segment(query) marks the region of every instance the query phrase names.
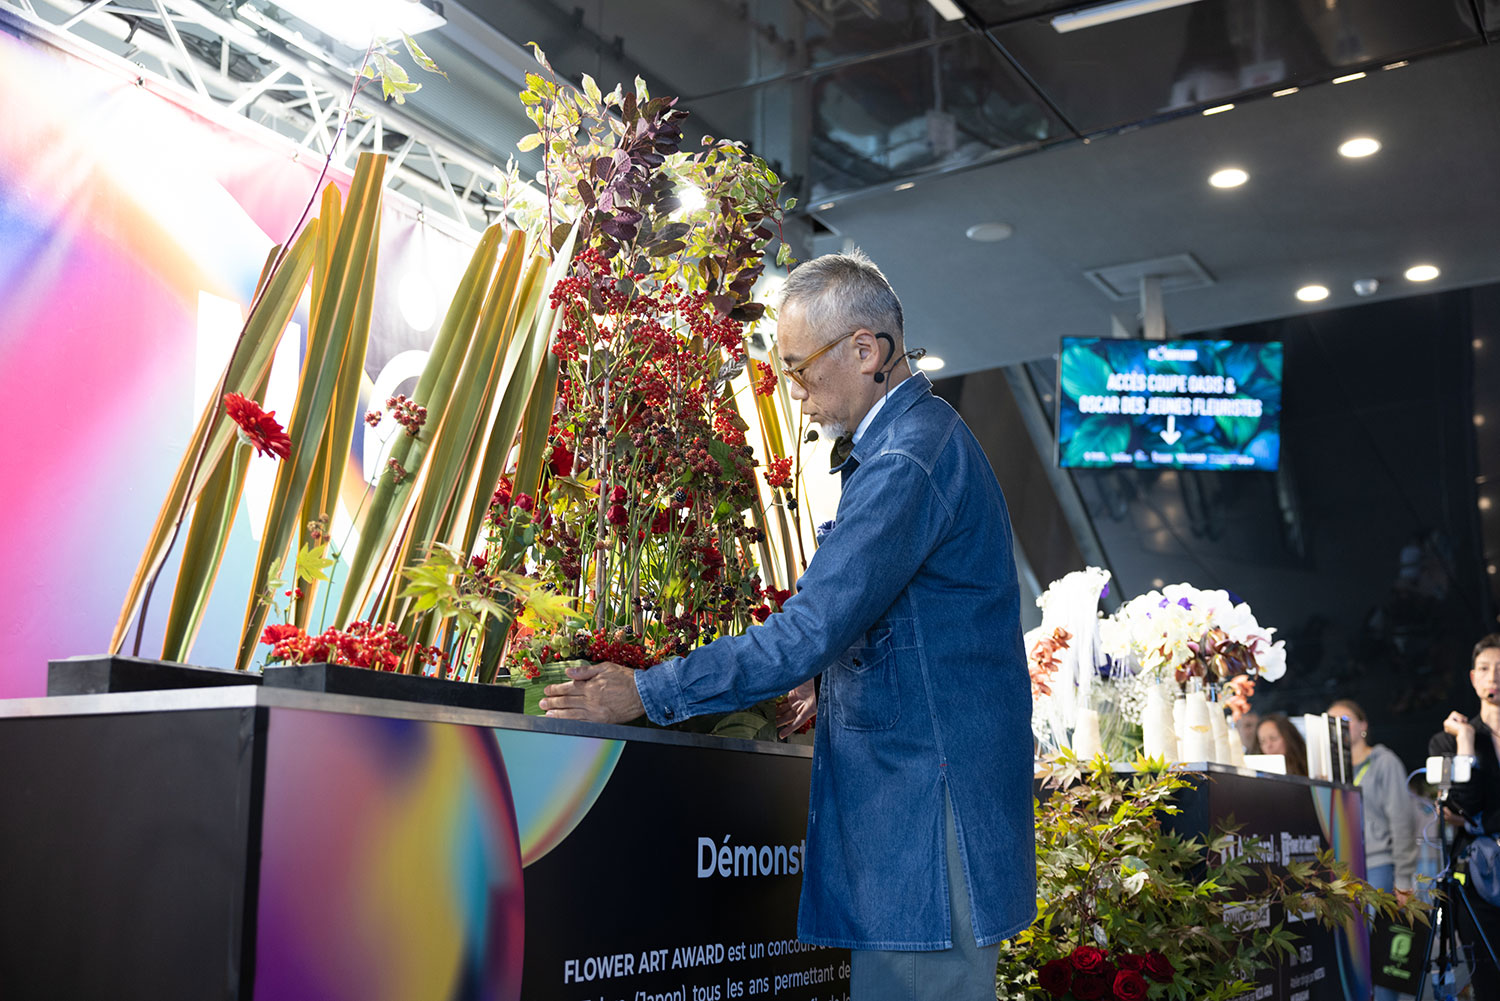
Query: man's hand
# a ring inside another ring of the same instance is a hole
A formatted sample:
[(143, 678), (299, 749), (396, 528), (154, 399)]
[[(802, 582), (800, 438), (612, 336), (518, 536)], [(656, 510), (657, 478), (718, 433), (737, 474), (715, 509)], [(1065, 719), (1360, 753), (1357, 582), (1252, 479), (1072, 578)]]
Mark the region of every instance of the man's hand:
[(1475, 754), (1475, 731), (1473, 726), (1464, 714), (1454, 711), (1445, 718), (1443, 726), (1444, 732), (1454, 736), (1456, 741), (1456, 750), (1457, 754), (1471, 755)]
[(788, 693), (777, 706), (777, 724), (779, 736), (784, 739), (795, 732), (816, 715), (817, 705), (814, 682), (809, 680)]
[(645, 713), (635, 684), (633, 670), (612, 662), (566, 668), (566, 672), (573, 681), (547, 686), (539, 706), (548, 717), (607, 723), (623, 723), (637, 718)]

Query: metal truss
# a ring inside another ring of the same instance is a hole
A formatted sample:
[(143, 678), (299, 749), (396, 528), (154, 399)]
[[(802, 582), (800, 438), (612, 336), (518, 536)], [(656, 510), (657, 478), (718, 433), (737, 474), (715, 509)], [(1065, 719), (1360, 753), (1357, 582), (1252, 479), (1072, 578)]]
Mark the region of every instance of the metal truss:
[[(332, 49), (308, 39), (255, 5), (224, 0), (0, 0), (0, 20), (20, 20), (34, 36), (111, 61), (123, 60), (195, 102), (209, 102), (220, 111), (270, 128), (290, 141), (292, 156), (306, 155), (322, 159), (332, 151), (334, 165), (349, 170), (362, 150), (389, 154), (385, 185), (471, 228), (482, 230), (507, 210), (495, 190), (501, 171), (486, 155), (444, 137), (399, 107), (382, 101), (376, 93), (361, 92), (354, 102), (356, 115), (342, 133), (337, 128), (359, 67), (340, 61)], [(528, 201), (534, 196), (528, 187), (521, 193)]]

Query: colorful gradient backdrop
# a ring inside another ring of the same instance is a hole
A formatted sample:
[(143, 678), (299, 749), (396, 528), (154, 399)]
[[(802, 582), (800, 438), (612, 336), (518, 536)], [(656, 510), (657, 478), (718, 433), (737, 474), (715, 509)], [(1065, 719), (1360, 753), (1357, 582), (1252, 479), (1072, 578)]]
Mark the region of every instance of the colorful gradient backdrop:
[(523, 867), (560, 843), (590, 810), (624, 750), (623, 741), (410, 720), (273, 709), (269, 719), (255, 955), (255, 995), (285, 1001), (517, 1001), (521, 987), (525, 916)]
[[(313, 191), (321, 159), (257, 126), (155, 91), (118, 66), (95, 65), (0, 31), (0, 106), (5, 108), (5, 138), (0, 143), (0, 427), (0, 563), (8, 575), (0, 608), (0, 698), (41, 695), (47, 659), (104, 652), (127, 585), (199, 410), (217, 378), (267, 252), (291, 231)], [(460, 227), (421, 217), (412, 202), (387, 194), (366, 390), (381, 397), (412, 384), (476, 237)], [(192, 662), (215, 665), (231, 664), (273, 471), (267, 459), (254, 462), (238, 521)], [(273, 372), (268, 405), (287, 415), (295, 388), (301, 336), (287, 336)], [(176, 563), (172, 563), (157, 588), (141, 654), (156, 657)], [(351, 452), (352, 468), (379, 468), (379, 441), (365, 442), (361, 422)], [(358, 506), (356, 495), (333, 517), (336, 540)]]
[[(1309, 787), (1323, 834), (1336, 858), (1348, 865), (1355, 874), (1363, 878), (1367, 873), (1363, 837), (1363, 816), (1361, 794), (1354, 788), (1314, 784)], [(1363, 916), (1356, 916), (1335, 935), (1338, 958), (1338, 972), (1347, 998), (1368, 998), (1373, 988), (1370, 945), (1367, 924)]]

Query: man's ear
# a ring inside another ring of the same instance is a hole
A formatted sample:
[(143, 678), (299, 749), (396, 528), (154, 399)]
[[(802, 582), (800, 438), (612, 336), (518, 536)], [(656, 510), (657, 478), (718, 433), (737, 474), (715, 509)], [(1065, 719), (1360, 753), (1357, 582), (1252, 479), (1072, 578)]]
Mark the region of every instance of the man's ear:
[(852, 339), (860, 361), (859, 369), (862, 374), (870, 375), (880, 370), (882, 366), (882, 343), (870, 329), (861, 327), (857, 330)]

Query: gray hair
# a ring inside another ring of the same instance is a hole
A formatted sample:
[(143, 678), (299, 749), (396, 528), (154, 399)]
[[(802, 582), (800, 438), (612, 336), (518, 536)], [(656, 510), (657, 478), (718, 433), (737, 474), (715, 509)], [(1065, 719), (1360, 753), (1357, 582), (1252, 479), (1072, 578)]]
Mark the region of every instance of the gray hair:
[(795, 303), (804, 310), (808, 327), (830, 338), (864, 327), (872, 331), (890, 333), (900, 344), (903, 336), (903, 314), (900, 300), (879, 268), (861, 250), (853, 249), (847, 253), (824, 255), (801, 264), (794, 269), (783, 286), (781, 304), (783, 308)]

